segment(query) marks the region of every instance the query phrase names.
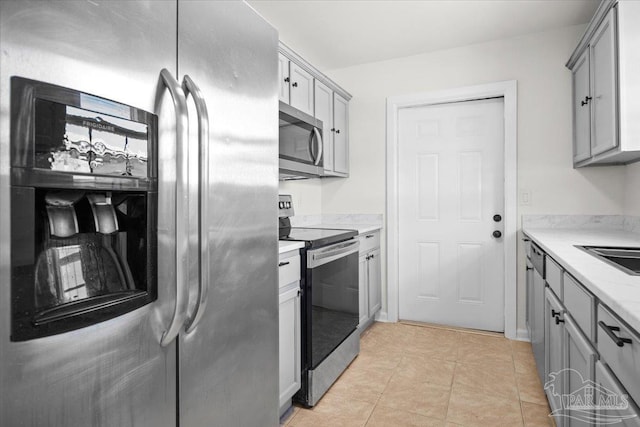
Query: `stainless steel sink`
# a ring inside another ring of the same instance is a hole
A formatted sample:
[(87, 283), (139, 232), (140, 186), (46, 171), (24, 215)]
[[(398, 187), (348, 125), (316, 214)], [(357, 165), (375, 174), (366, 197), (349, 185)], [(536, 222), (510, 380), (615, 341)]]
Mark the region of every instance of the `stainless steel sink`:
[(587, 246), (575, 246), (608, 263), (626, 273), (632, 275), (640, 275), (640, 248), (630, 247), (609, 247)]

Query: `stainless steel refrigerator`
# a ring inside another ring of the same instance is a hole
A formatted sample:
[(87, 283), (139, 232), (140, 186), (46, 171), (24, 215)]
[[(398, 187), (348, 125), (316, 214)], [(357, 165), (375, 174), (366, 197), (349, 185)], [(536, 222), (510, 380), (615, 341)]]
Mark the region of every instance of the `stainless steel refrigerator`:
[(0, 2), (0, 426), (244, 426), (278, 425), (277, 187), (278, 165), (277, 32), (245, 3), (238, 1), (4, 1)]

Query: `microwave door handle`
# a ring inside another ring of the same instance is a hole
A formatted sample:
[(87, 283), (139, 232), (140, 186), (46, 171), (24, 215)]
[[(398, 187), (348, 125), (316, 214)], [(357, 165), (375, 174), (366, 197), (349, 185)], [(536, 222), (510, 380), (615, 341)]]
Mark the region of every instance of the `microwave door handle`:
[(323, 142), (322, 137), (319, 131), (316, 127), (313, 128), (317, 143), (318, 145), (318, 149), (317, 151), (318, 153), (314, 163), (317, 167), (319, 164), (322, 159), (323, 149)]
[(316, 159), (314, 147), (314, 139), (315, 133), (313, 132), (309, 134), (308, 145), (308, 152), (310, 157), (314, 164), (316, 164)]
[(168, 327), (163, 333), (159, 343), (163, 346), (167, 346), (175, 339), (184, 323), (186, 313), (188, 305), (188, 253), (187, 225), (188, 213), (188, 113), (186, 99), (180, 85), (167, 69), (162, 69), (158, 86), (158, 93), (156, 97), (156, 111), (159, 110), (162, 91), (167, 88), (171, 96), (175, 110), (176, 118), (176, 166), (175, 185), (176, 198), (175, 215), (175, 266), (176, 272), (175, 295), (175, 308), (171, 322)]
[(209, 216), (207, 198), (204, 196), (208, 190), (209, 176), (209, 116), (205, 100), (200, 90), (189, 75), (184, 75), (182, 86), (186, 97), (192, 95), (195, 105), (198, 118), (198, 141), (200, 162), (199, 167), (199, 190), (198, 194), (199, 216), (198, 224), (199, 236), (199, 264), (198, 299), (193, 313), (186, 318), (185, 329), (186, 334), (193, 331), (201, 319), (207, 304), (209, 284), (209, 255), (208, 220)]

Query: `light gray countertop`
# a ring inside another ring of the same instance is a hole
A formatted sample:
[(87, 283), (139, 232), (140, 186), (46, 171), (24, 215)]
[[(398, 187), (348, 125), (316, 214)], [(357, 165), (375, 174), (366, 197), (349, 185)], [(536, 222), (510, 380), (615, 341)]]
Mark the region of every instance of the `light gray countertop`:
[(321, 223), (319, 224), (308, 225), (307, 227), (312, 228), (338, 229), (341, 230), (343, 229), (348, 230), (354, 230), (358, 231), (358, 234), (363, 234), (368, 233), (382, 229), (382, 224), (358, 223)]
[(380, 214), (325, 214), (323, 215), (305, 215), (293, 216), (290, 221), (293, 227), (323, 228), (330, 229), (338, 229), (357, 230), (359, 235), (383, 229), (383, 216)]
[(640, 235), (623, 229), (551, 228), (539, 228), (525, 225), (522, 231), (528, 236), (586, 288), (634, 329), (640, 332), (640, 276), (629, 275), (607, 263), (574, 246), (576, 245), (595, 246), (607, 246), (640, 247)]
[(299, 249), (304, 247), (304, 242), (294, 241), (284, 241), (280, 240), (279, 243), (279, 254), (281, 254)]

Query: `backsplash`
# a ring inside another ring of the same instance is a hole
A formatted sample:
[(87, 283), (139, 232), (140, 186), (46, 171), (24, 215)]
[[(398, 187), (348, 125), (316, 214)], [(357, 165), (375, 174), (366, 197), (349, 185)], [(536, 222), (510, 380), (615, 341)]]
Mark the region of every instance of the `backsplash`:
[(594, 230), (606, 230), (617, 229), (640, 234), (640, 217), (634, 216), (612, 215), (522, 215), (522, 228), (555, 228), (559, 229), (576, 228)]
[(296, 227), (300, 227), (323, 224), (382, 224), (383, 219), (383, 215), (379, 214), (326, 214), (324, 215), (296, 215), (291, 218), (291, 224)]

